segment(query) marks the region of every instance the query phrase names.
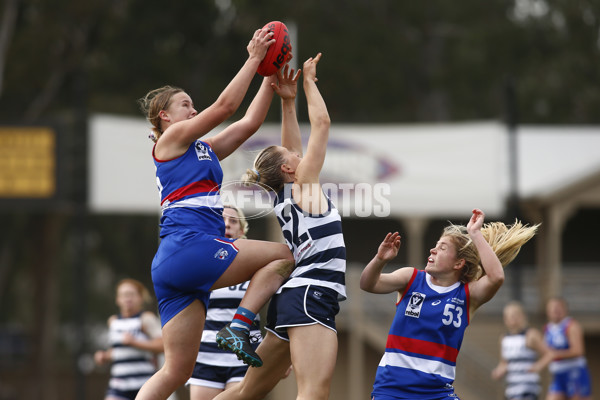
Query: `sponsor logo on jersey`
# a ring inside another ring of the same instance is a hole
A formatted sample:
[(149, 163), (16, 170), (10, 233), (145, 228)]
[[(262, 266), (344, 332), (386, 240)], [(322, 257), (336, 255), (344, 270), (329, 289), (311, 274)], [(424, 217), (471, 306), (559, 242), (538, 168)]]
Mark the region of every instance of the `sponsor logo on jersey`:
[(457, 298), (453, 298), (449, 301), (455, 304), (462, 305), (464, 305), (465, 301), (461, 299)]
[(407, 306), (405, 312), (405, 316), (411, 316), (409, 317), (419, 318), (422, 306), (425, 300), (426, 295), (418, 292), (413, 292), (410, 298)]
[(442, 301), (438, 299), (438, 300), (432, 302), (431, 305), (434, 306), (439, 305), (441, 302)]
[(195, 144), (195, 150), (199, 161), (206, 160), (211, 160), (207, 146), (206, 146), (198, 140)]
[(298, 256), (299, 256), (307, 250), (312, 247), (312, 244), (310, 242), (308, 243), (302, 248), (298, 250)]

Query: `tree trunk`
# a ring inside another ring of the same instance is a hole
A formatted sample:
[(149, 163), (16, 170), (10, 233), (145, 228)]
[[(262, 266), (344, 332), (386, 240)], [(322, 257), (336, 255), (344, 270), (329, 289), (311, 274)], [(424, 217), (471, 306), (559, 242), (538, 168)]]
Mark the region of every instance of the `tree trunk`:
[(58, 330), (58, 303), (59, 281), (58, 264), (60, 257), (62, 230), (65, 220), (65, 215), (56, 213), (43, 214), (39, 220), (38, 243), (36, 255), (32, 259), (33, 265), (31, 269), (34, 274), (32, 278), (34, 285), (34, 330), (32, 335), (34, 352), (31, 361), (30, 371), (34, 371), (32, 379), (36, 384), (30, 387), (30, 398), (42, 400), (57, 400), (56, 376), (53, 372), (56, 368), (55, 362), (56, 334)]
[(5, 0), (5, 1), (2, 19), (0, 25), (0, 97), (2, 97), (4, 77), (4, 72), (7, 59), (5, 58), (12, 39), (18, 14), (18, 8), (19, 0)]

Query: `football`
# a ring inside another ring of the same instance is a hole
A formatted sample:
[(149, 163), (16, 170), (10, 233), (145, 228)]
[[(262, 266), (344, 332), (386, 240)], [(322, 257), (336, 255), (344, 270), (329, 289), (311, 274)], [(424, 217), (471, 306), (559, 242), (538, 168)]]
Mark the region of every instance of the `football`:
[(270, 76), (276, 73), (285, 63), (289, 53), (291, 52), (292, 48), (289, 32), (285, 24), (279, 21), (273, 21), (266, 24), (264, 28), (266, 28), (274, 33), (273, 39), (275, 39), (275, 43), (270, 45), (264, 58), (256, 71), (263, 76)]

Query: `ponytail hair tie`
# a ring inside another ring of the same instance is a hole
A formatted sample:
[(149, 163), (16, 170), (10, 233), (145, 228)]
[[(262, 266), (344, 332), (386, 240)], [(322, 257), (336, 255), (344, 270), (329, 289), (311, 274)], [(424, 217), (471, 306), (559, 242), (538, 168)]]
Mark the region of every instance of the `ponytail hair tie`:
[(259, 182), (260, 180), (260, 174), (257, 169), (254, 169), (253, 167), (252, 171), (257, 175), (257, 180), (255, 181)]

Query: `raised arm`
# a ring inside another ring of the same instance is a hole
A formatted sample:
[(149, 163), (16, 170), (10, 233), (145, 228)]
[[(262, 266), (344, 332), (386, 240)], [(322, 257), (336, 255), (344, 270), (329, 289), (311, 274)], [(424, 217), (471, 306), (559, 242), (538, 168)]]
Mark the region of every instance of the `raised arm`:
[(397, 256), (401, 243), (401, 238), (397, 231), (393, 233), (388, 233), (380, 245), (376, 254), (373, 259), (369, 262), (361, 274), (360, 283), (360, 288), (365, 291), (373, 293), (382, 294), (391, 293), (395, 291), (402, 292), (410, 280), (414, 270), (413, 268), (402, 268), (390, 273), (383, 274), (382, 271), (386, 264)]
[(295, 101), (297, 93), (297, 83), (301, 70), (294, 72), (287, 63), (277, 74), (278, 80), (278, 84), (273, 84), (273, 88), (281, 98), (282, 116), (281, 139), (281, 145), (290, 151), (302, 155), (302, 145), (301, 134), (297, 118)]
[(505, 278), (503, 267), (499, 259), (483, 236), (481, 229), (483, 225), (485, 215), (480, 209), (474, 209), (470, 220), (467, 226), (467, 231), (470, 237), (477, 249), (485, 275), (476, 281), (469, 283), (470, 301), (470, 316), (478, 308), (492, 298), (499, 289), (503, 283)]
[(296, 172), (296, 182), (300, 184), (307, 183), (318, 183), (320, 174), (325, 158), (330, 125), (330, 119), (325, 102), (319, 91), (317, 86), (316, 67), (321, 58), (321, 52), (314, 58), (310, 58), (304, 63), (303, 70), (304, 78), (303, 85), (305, 94), (307, 99), (309, 119), (311, 126), (311, 131), (307, 147), (306, 154), (298, 166)]
[(273, 33), (266, 29), (260, 29), (255, 32), (247, 47), (249, 57), (236, 75), (213, 104), (192, 118), (177, 122), (167, 128), (157, 143), (157, 146), (168, 147), (167, 154), (181, 154), (186, 151), (191, 143), (205, 135), (232, 115), (239, 107), (244, 97), (260, 63), (264, 57), (269, 45), (276, 41), (272, 39)]
[(245, 114), (243, 118), (233, 123), (216, 135), (206, 140), (216, 154), (220, 161), (231, 154), (259, 129), (265, 119), (271, 104), (273, 95), (273, 90), (272, 85), (275, 81), (275, 75), (264, 78), (260, 88)]

